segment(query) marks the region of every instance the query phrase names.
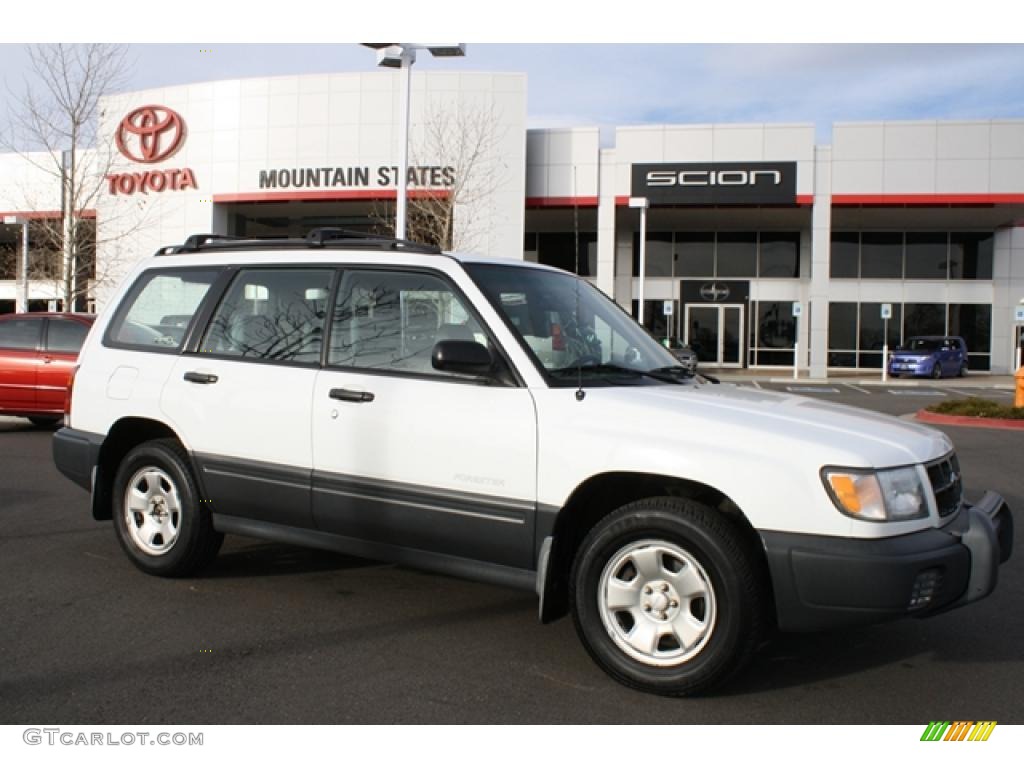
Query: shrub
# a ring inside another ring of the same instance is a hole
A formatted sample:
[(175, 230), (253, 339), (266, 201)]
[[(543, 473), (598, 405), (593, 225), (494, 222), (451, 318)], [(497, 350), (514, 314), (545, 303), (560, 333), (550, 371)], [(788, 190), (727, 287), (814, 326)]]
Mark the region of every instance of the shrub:
[(1009, 419), (1024, 419), (1024, 408), (1017, 408), (980, 398), (969, 398), (965, 400), (951, 400), (928, 406), (926, 410), (941, 414), (986, 418)]

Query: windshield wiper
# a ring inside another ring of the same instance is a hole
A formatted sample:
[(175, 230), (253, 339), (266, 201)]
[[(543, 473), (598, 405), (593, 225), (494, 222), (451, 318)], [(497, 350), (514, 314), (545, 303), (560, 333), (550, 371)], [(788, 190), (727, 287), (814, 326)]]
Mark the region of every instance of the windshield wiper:
[(650, 371), (645, 372), (649, 375), (662, 374), (667, 374), (673, 376), (673, 378), (677, 375), (681, 376), (684, 378), (694, 378), (695, 374), (694, 372), (682, 365), (672, 365), (649, 370)]
[(592, 363), (578, 366), (569, 366), (549, 371), (550, 374), (557, 376), (574, 375), (579, 371), (585, 373), (629, 375), (635, 377), (645, 376), (659, 381), (671, 383), (677, 383), (681, 380), (678, 374), (682, 373), (689, 377), (689, 373), (683, 366), (669, 366), (648, 371), (629, 368), (611, 363)]

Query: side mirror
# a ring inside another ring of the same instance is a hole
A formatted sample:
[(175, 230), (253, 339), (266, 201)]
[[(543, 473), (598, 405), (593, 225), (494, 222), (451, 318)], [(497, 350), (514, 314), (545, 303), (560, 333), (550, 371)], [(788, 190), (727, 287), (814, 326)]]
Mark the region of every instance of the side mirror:
[(483, 345), (475, 341), (461, 340), (442, 340), (435, 345), (432, 352), (432, 365), (434, 369), (441, 371), (479, 376), (489, 374), (493, 369), (494, 361), (489, 350)]

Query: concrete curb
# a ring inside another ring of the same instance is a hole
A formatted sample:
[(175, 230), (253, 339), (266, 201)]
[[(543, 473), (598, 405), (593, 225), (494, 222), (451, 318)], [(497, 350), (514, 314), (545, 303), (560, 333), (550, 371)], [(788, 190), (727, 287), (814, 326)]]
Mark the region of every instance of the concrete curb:
[(939, 414), (922, 409), (915, 414), (915, 419), (924, 423), (944, 425), (1024, 431), (1024, 420), (986, 418)]

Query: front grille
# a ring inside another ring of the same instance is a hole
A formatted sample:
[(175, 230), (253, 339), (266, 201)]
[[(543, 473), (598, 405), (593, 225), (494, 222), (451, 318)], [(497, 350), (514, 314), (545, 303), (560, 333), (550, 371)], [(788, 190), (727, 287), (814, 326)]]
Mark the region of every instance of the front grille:
[(927, 472), (934, 493), (940, 517), (947, 517), (957, 512), (962, 502), (963, 493), (960, 466), (955, 453), (928, 465)]

